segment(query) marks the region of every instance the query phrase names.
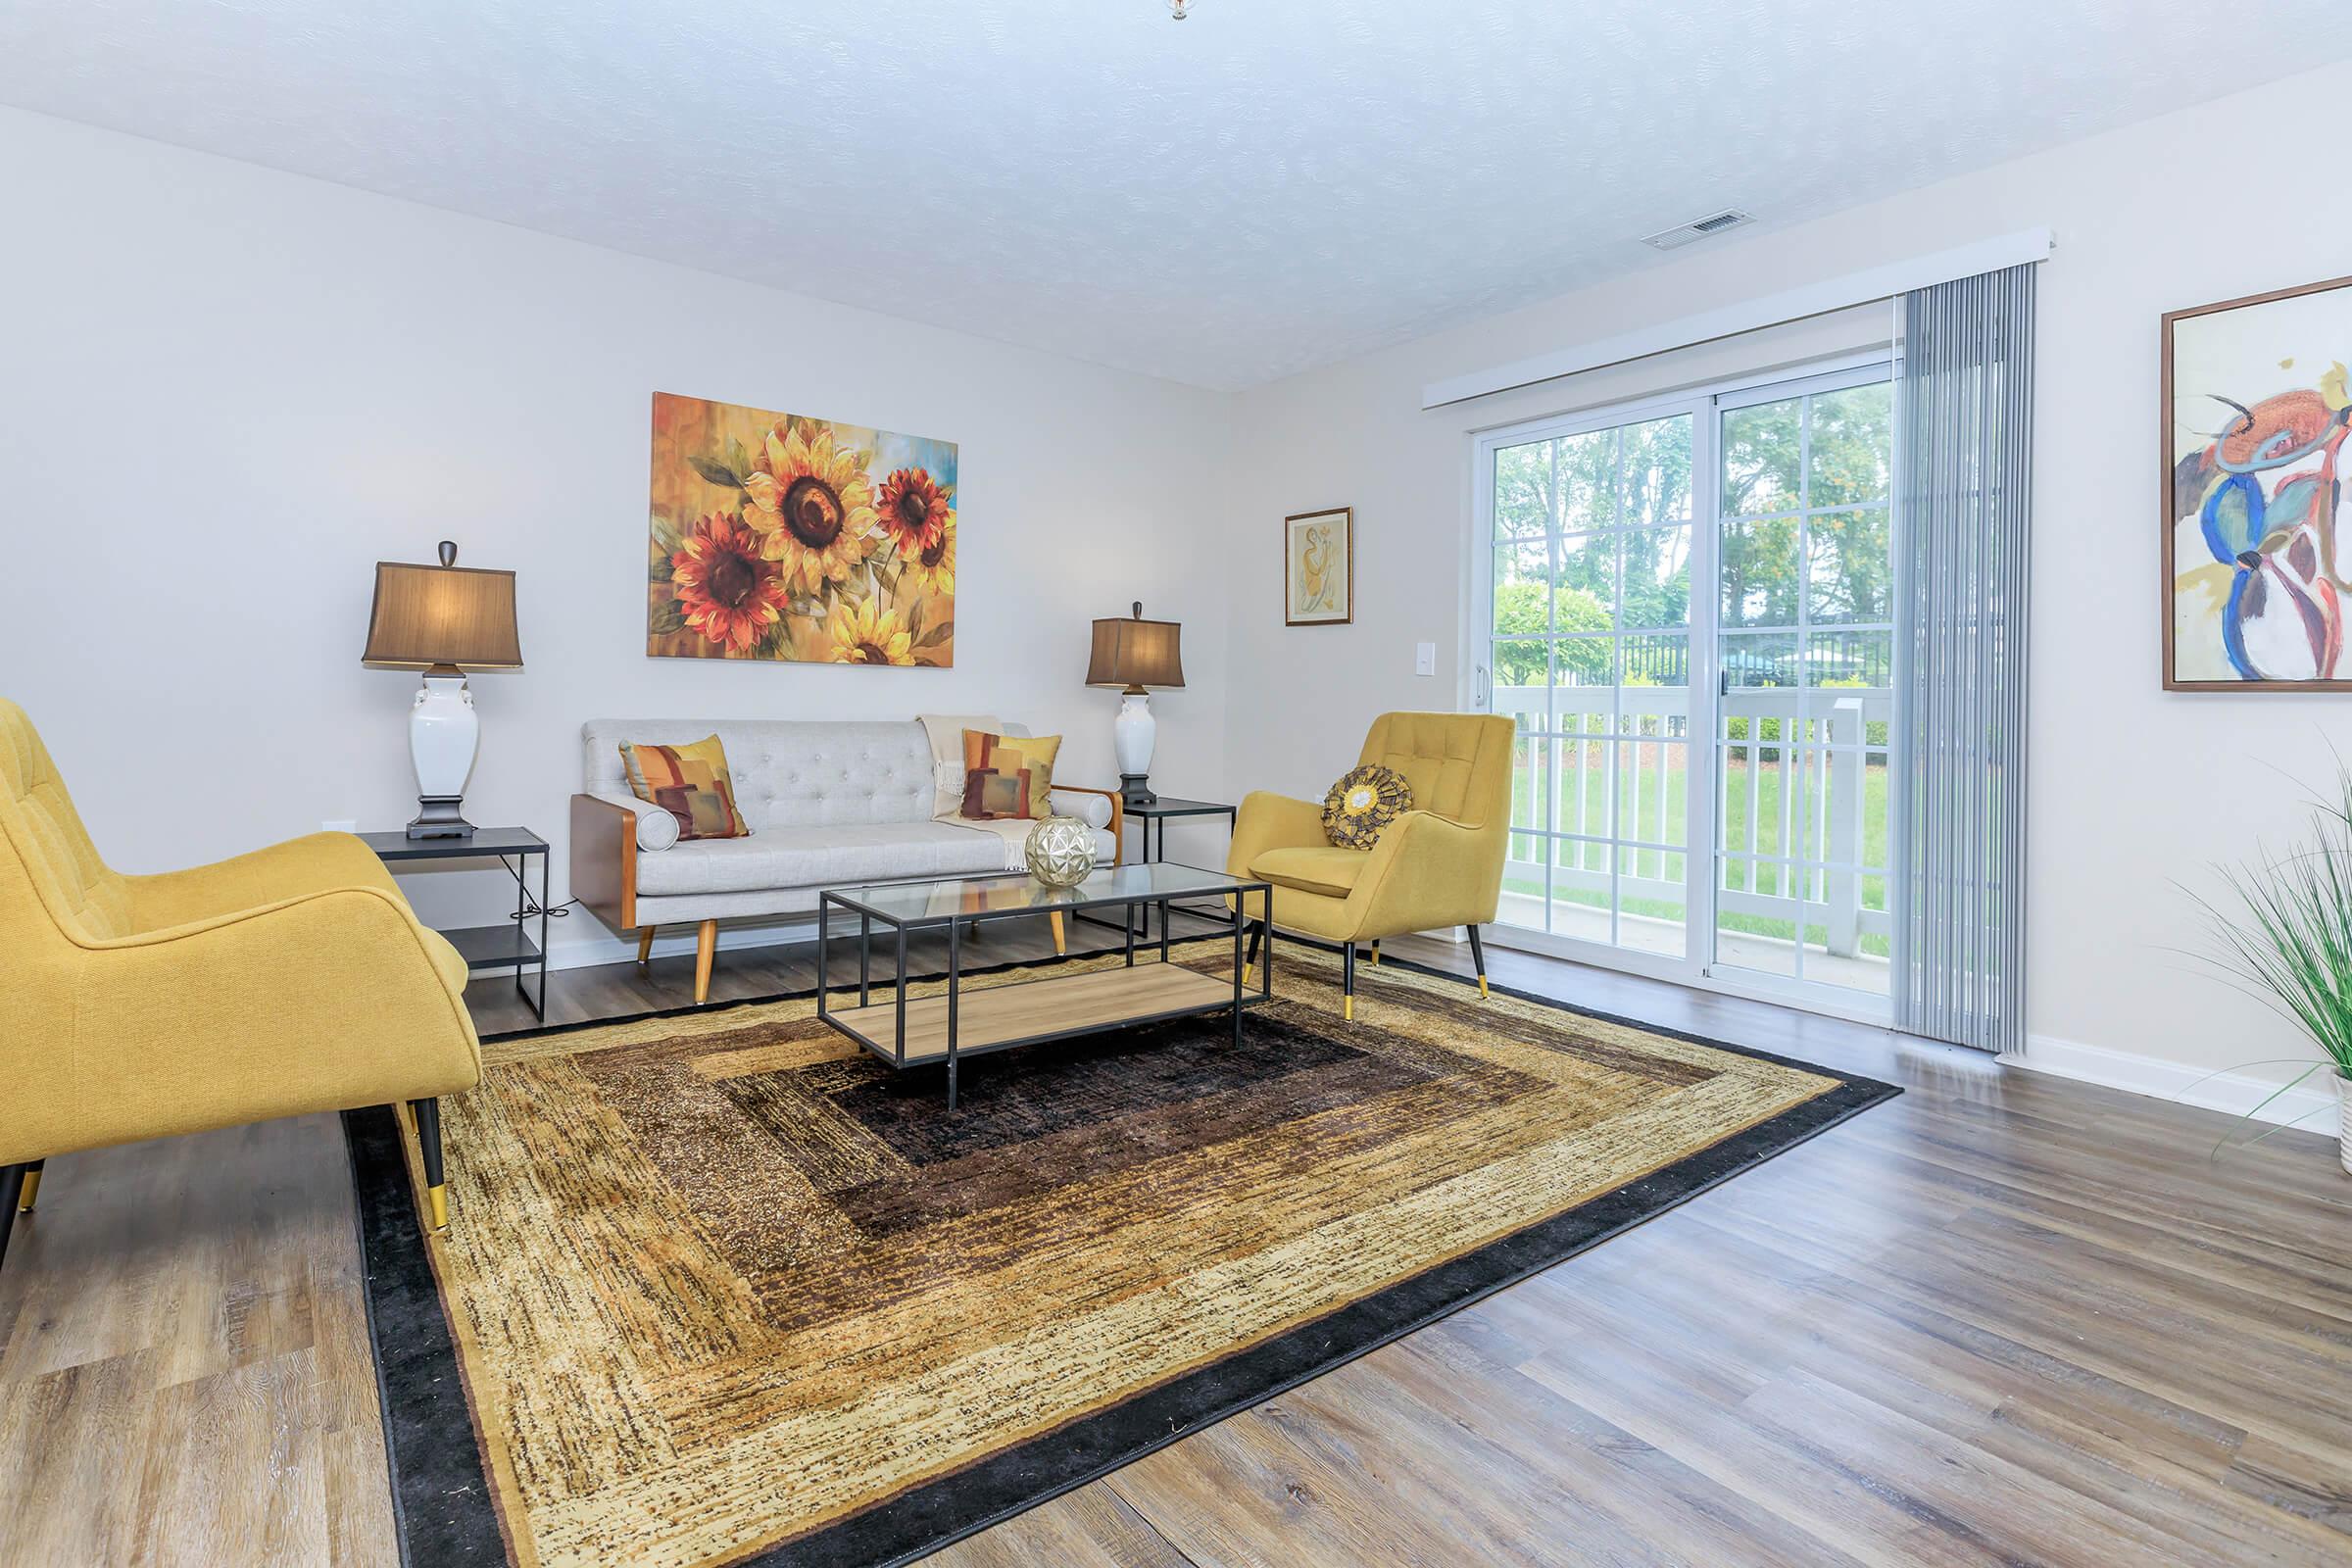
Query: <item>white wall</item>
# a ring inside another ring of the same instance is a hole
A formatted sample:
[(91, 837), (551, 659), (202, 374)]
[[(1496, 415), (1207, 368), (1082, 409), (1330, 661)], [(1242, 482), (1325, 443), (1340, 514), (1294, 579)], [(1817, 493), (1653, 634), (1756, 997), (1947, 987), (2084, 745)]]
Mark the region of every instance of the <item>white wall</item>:
[[(345, 819), (393, 828), (415, 812), (404, 721), (416, 679), (359, 665), (376, 560), (430, 561), (436, 539), (457, 538), (466, 564), (516, 568), (524, 671), (474, 680), (485, 737), (466, 807), (477, 823), (529, 823), (561, 844), (583, 719), (598, 715), (909, 717), (921, 710), (987, 710), (1066, 736), (1062, 777), (1115, 785), (1109, 736), (1117, 696), (1082, 686), (1090, 620), (1143, 597), (1151, 612), (1186, 623), (1189, 690), (1161, 695), (1158, 785), (1211, 795), (1222, 785), (1225, 583), (1216, 552), (1200, 548), (1209, 472), (1195, 460), (1227, 435), (1225, 398), (15, 111), (0, 112), (0, 690), (34, 715), (103, 851), (122, 869), (151, 870), (212, 858)], [(960, 442), (958, 657), (954, 670), (885, 670), (647, 659), (642, 597), (651, 393), (658, 389), (838, 418)], [(499, 897), (489, 879), (439, 876), (412, 883), (421, 913), (447, 923)], [(611, 944), (592, 916), (573, 915), (559, 942)]]
[[(1472, 430), (1721, 374), (1740, 351), (1729, 344), (1422, 414), (1422, 384), (1868, 266), (2038, 224), (2054, 227), (2059, 248), (2040, 275), (2032, 751), (2031, 1022), (2037, 1057), (2112, 1078), (2128, 1073), (2070, 1044), (2155, 1061), (2144, 1082), (2178, 1089), (2180, 1063), (2209, 1068), (2302, 1054), (2287, 1028), (2177, 953), (2200, 947), (2199, 919), (2174, 879), (2211, 886), (2203, 868), (2291, 828), (2299, 780), (2326, 781), (2331, 741), (2352, 755), (2352, 698), (2296, 695), (2173, 696), (2160, 689), (2158, 316), (2168, 310), (2342, 274), (2352, 254), (2352, 210), (2321, 198), (2326, 180), (2270, 190), (2248, 173), (2247, 146), (2317, 149), (2339, 141), (2352, 66), (2340, 66), (1789, 229), (1705, 249), (1676, 264), (1244, 395), (1242, 467), (1226, 493), (1250, 500), (1236, 532), (1232, 667), (1280, 669), (1280, 680), (1238, 682), (1229, 697), (1227, 758), (1234, 784), (1317, 792), (1352, 760), (1367, 716), (1388, 707), (1451, 707), (1457, 688)], [(1357, 621), (1348, 628), (1285, 629), (1280, 609), (1280, 515), (1342, 504), (1355, 507)], [(1788, 328), (1753, 357), (1777, 363), (1879, 328), (1857, 316)], [(1439, 643), (1440, 675), (1412, 676), (1414, 641)], [(2352, 361), (2352, 340), (2326, 351)]]

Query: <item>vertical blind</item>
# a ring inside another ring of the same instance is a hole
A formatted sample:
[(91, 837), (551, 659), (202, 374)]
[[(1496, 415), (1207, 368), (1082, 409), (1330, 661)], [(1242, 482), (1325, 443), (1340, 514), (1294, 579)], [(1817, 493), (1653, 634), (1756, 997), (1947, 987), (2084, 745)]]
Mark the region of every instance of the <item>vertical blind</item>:
[(1897, 744), (1907, 764), (1895, 814), (1894, 1021), (1904, 1031), (1995, 1052), (2019, 1050), (2025, 1041), (2025, 887), (2028, 614), (2035, 268), (2030, 263), (1916, 290), (1903, 296), (1898, 425)]

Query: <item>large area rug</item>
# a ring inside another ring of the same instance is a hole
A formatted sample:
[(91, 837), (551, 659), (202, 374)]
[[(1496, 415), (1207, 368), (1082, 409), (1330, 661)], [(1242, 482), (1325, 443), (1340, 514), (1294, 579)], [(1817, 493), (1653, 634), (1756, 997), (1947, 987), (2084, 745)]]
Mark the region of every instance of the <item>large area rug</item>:
[[(1284, 1390), (1648, 1217), (1897, 1092), (1890, 1086), (1501, 994), (1397, 964), (1360, 968), (1356, 1022), (1340, 1020), (1337, 956), (1284, 945), (1273, 1002), (1251, 1011), (1241, 1051), (1215, 1016), (969, 1060), (958, 1112), (946, 1111), (937, 1070), (894, 1075), (818, 1022), (805, 997), (495, 1040), (481, 1087), (443, 1103), (454, 1227), (428, 1244), (414, 1218), (415, 1152), (386, 1108), (348, 1116), (403, 1550), (412, 1564), (879, 1564), (911, 1558)], [(1221, 940), (1179, 947), (1176, 959), (1218, 973), (1232, 950)]]

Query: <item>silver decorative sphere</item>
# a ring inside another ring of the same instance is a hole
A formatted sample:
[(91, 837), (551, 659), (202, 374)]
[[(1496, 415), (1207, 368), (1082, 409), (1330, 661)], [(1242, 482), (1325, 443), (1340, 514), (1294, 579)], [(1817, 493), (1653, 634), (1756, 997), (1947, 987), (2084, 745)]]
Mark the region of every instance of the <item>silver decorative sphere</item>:
[(1032, 877), (1049, 887), (1064, 888), (1076, 885), (1095, 869), (1097, 851), (1093, 830), (1078, 817), (1056, 814), (1039, 821), (1027, 836), (1024, 846), (1024, 859)]

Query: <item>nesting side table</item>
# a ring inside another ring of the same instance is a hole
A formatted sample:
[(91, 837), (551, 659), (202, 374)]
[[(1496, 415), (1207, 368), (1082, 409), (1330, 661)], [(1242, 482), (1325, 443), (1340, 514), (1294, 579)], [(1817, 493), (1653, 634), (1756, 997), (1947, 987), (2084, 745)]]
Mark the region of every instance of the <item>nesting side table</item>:
[[(515, 857), (516, 907), (514, 919), (498, 925), (438, 930), (466, 960), (469, 974), (512, 968), (515, 987), (536, 1017), (543, 1021), (546, 997), (550, 845), (527, 827), (479, 828), (468, 838), (410, 839), (401, 830), (357, 835), (396, 873), (405, 862), (496, 858), (503, 867), (508, 857)], [(537, 940), (525, 928), (529, 905), (527, 893), (528, 861), (533, 855), (540, 858)], [(537, 968), (536, 994), (524, 983), (526, 971)]]

